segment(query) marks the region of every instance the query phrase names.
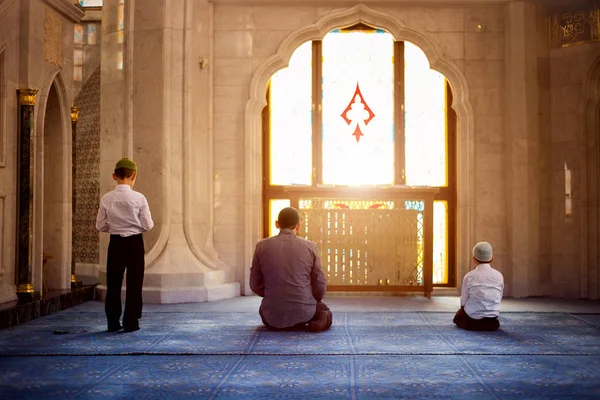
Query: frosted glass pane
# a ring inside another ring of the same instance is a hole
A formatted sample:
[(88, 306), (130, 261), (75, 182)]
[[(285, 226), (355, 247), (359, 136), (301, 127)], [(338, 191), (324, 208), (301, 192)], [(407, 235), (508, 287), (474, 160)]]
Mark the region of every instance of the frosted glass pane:
[(74, 52), (74, 64), (75, 66), (79, 66), (83, 65), (83, 50), (79, 49), (75, 49)]
[(434, 251), (433, 258), (433, 284), (444, 284), (448, 283), (448, 208), (448, 203), (445, 201), (434, 201), (434, 225), (433, 229), (434, 233), (433, 244)]
[(438, 72), (430, 69), (428, 60), (423, 52), (417, 46), (405, 41), (405, 167), (406, 184), (417, 186), (447, 186), (446, 157), (446, 120), (445, 77)]
[(269, 236), (276, 236), (279, 232), (275, 224), (279, 213), (283, 208), (290, 206), (290, 199), (277, 199), (275, 200), (270, 200), (269, 205)]
[(270, 184), (275, 185), (310, 185), (312, 180), (312, 66), (312, 42), (306, 42), (295, 51), (290, 61), (289, 67), (279, 71), (272, 76), (270, 90)]
[(74, 66), (73, 73), (74, 71), (74, 81), (77, 82), (82, 82), (83, 72), (83, 67), (81, 66)]
[(394, 178), (394, 80), (393, 55), (393, 37), (384, 31), (368, 32), (355, 31), (345, 32), (334, 31), (324, 37), (323, 46), (323, 183), (339, 185), (362, 185), (393, 184)]

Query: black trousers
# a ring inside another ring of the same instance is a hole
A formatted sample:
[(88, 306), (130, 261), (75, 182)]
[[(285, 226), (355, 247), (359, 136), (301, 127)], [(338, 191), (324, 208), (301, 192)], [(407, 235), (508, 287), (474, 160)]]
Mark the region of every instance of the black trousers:
[(316, 306), (316, 311), (313, 317), (308, 321), (299, 323), (290, 327), (280, 328), (274, 327), (269, 324), (266, 321), (260, 309), (259, 310), (259, 314), (261, 317), (263, 323), (267, 329), (275, 331), (304, 331), (308, 328), (315, 332), (327, 330), (332, 326), (332, 314), (328, 306), (324, 303), (318, 302)]
[(142, 234), (125, 237), (117, 235), (111, 235), (108, 249), (107, 262), (107, 293), (105, 303), (105, 311), (109, 327), (118, 326), (122, 311), (121, 298), (121, 291), (125, 270), (127, 270), (126, 287), (126, 299), (123, 317), (123, 325), (124, 329), (138, 327), (138, 321), (141, 317), (142, 311), (142, 291), (145, 267), (144, 252), (144, 244)]
[(501, 326), (497, 317), (486, 317), (479, 319), (473, 319), (465, 312), (462, 306), (456, 313), (453, 321), (458, 327), (466, 330), (477, 331), (495, 331)]

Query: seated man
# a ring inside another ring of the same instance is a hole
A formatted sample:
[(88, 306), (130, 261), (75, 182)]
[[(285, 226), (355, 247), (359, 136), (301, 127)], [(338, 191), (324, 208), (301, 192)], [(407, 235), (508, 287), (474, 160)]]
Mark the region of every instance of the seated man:
[(300, 225), (298, 212), (295, 208), (287, 207), (280, 211), (275, 225), (280, 229), (279, 235), (262, 240), (256, 246), (250, 274), (250, 287), (255, 293), (263, 298), (259, 311), (264, 325), (270, 330), (284, 330), (307, 329), (313, 332), (328, 330), (332, 323), (332, 315), (328, 307), (321, 302), (326, 290), (326, 283), (321, 267), (320, 258), (316, 244), (303, 238), (298, 237), (297, 233)]
[(500, 272), (491, 267), (494, 258), (492, 247), (488, 242), (478, 242), (473, 249), (473, 258), (476, 268), (465, 275), (463, 282), (461, 296), (461, 307), (457, 312), (454, 318), (453, 322), (459, 327), (466, 330), (481, 331), (496, 331), (500, 326), (498, 318), (504, 285), (503, 276)]

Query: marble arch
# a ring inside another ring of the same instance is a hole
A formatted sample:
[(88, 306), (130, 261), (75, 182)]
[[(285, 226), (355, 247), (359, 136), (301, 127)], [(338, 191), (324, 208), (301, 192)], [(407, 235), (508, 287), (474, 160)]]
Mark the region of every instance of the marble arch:
[(60, 164), (53, 175), (53, 197), (61, 205), (58, 218), (63, 222), (61, 226), (55, 228), (57, 234), (56, 243), (60, 243), (60, 249), (52, 261), (54, 265), (53, 272), (59, 272), (57, 277), (52, 281), (50, 289), (66, 289), (70, 288), (71, 267), (70, 263), (71, 257), (71, 190), (71, 134), (70, 103), (62, 75), (59, 69), (55, 68), (48, 73), (44, 81), (44, 85), (40, 90), (36, 106), (35, 129), (35, 144), (34, 157), (35, 179), (34, 183), (33, 278), (36, 291), (41, 291), (43, 275), (42, 267), (43, 263), (44, 239), (44, 222), (46, 218), (44, 205), (48, 194), (44, 184), (46, 179), (39, 179), (47, 175), (44, 165), (44, 149), (46, 137), (45, 127), (46, 115), (52, 88), (57, 95), (60, 117), (60, 137), (54, 137), (50, 139), (59, 142), (55, 144)]
[(245, 145), (246, 149), (245, 170), (245, 238), (244, 249), (245, 271), (245, 293), (249, 293), (248, 279), (250, 262), (255, 243), (261, 239), (262, 213), (262, 147), (261, 112), (266, 104), (265, 89), (270, 78), (276, 71), (287, 66), (292, 55), (296, 48), (306, 41), (320, 39), (335, 28), (352, 25), (360, 22), (384, 29), (392, 34), (396, 39), (409, 41), (419, 46), (428, 57), (431, 67), (445, 75), (454, 90), (454, 108), (458, 116), (457, 145), (458, 154), (457, 187), (458, 192), (457, 205), (458, 210), (457, 221), (457, 250), (458, 264), (465, 271), (458, 271), (458, 278), (465, 274), (470, 258), (469, 245), (472, 241), (474, 234), (473, 222), (474, 212), (473, 198), (474, 192), (474, 176), (472, 171), (474, 162), (474, 121), (466, 77), (455, 63), (441, 56), (442, 52), (424, 35), (394, 16), (361, 4), (356, 6), (331, 12), (314, 23), (294, 31), (283, 40), (276, 53), (259, 65), (251, 80), (249, 98), (245, 111)]

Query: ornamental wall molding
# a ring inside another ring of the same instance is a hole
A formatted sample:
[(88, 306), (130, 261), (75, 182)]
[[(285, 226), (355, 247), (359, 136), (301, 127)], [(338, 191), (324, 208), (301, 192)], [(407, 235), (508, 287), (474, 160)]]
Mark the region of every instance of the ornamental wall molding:
[(64, 0), (45, 0), (43, 1), (56, 11), (66, 18), (70, 20), (75, 23), (79, 23), (85, 15), (85, 13), (81, 7), (76, 5), (72, 2)]

